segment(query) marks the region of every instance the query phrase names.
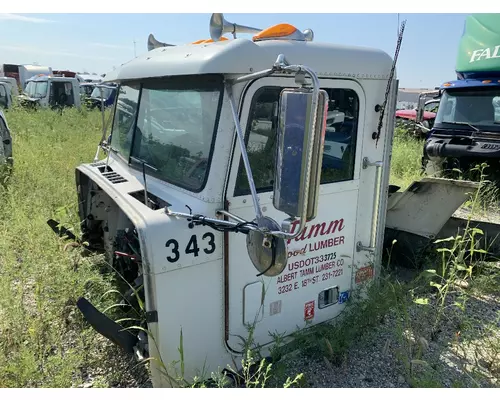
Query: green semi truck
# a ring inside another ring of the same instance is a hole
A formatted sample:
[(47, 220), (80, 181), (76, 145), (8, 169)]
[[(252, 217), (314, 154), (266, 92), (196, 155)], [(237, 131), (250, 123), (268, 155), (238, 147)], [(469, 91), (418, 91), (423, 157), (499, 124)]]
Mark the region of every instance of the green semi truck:
[[(433, 127), (427, 134), (423, 152), (422, 165), (427, 175), (440, 176), (450, 176), (452, 169), (458, 169), (465, 173), (479, 163), (486, 162), (490, 167), (490, 172), (498, 170), (500, 158), (500, 14), (471, 14), (466, 17), (463, 34), (459, 42), (456, 64), (457, 79), (442, 83), (436, 96), (441, 100)], [(422, 121), (423, 107), (419, 103), (417, 120)]]

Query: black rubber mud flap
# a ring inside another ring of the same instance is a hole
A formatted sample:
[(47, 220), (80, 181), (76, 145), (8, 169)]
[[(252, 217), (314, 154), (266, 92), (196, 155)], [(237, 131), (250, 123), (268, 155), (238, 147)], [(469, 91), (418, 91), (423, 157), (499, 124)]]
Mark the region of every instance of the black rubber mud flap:
[(111, 341), (122, 348), (128, 353), (133, 354), (134, 352), (133, 348), (138, 341), (137, 337), (112, 320), (93, 306), (88, 300), (82, 297), (78, 299), (77, 306), (85, 318), (96, 331)]
[(62, 237), (67, 236), (69, 240), (76, 240), (76, 236), (70, 231), (66, 228), (62, 226), (60, 226), (58, 222), (53, 219), (48, 219), (47, 223), (54, 232), (60, 237)]

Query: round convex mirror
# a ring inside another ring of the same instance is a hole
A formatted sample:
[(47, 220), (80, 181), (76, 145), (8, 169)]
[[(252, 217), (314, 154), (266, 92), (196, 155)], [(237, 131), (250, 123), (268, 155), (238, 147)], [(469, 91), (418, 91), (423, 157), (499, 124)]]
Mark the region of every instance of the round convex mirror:
[[(258, 275), (262, 275), (270, 277), (276, 276), (282, 273), (286, 266), (287, 262), (287, 249), (285, 239), (276, 237), (269, 237), (269, 247), (264, 247), (264, 234), (258, 231), (250, 231), (247, 236), (246, 243), (249, 256), (252, 262), (259, 273)], [(263, 217), (258, 226), (264, 227), (270, 230), (277, 231), (281, 229), (277, 222), (268, 217)]]

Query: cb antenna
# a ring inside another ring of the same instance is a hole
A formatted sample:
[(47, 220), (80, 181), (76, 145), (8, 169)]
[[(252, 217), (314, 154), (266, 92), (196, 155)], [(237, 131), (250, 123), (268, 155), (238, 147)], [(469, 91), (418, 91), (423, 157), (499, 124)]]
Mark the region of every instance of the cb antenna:
[(398, 12), (397, 17), (397, 37), (399, 37), (399, 33), (400, 21), (400, 15)]
[(372, 137), (376, 142), (376, 145), (378, 145), (383, 123), (384, 114), (386, 110), (389, 95), (395, 71), (395, 69), (399, 53), (403, 37), (403, 35), (406, 23), (404, 19), (399, 30), (398, 28), (398, 35), (395, 53), (392, 66), (390, 72), (388, 82), (386, 89), (384, 101), (381, 107), (380, 111), (378, 127), (377, 132), (374, 133)]

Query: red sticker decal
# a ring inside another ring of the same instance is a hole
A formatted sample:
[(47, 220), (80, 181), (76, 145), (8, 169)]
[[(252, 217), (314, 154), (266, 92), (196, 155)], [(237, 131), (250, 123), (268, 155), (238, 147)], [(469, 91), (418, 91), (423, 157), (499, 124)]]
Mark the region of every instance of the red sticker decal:
[(359, 269), (356, 273), (355, 278), (355, 283), (358, 284), (365, 281), (370, 279), (373, 278), (374, 274), (373, 266), (369, 265)]
[(315, 306), (315, 301), (310, 301), (306, 303), (305, 302), (304, 313), (304, 318), (306, 321), (314, 318)]

